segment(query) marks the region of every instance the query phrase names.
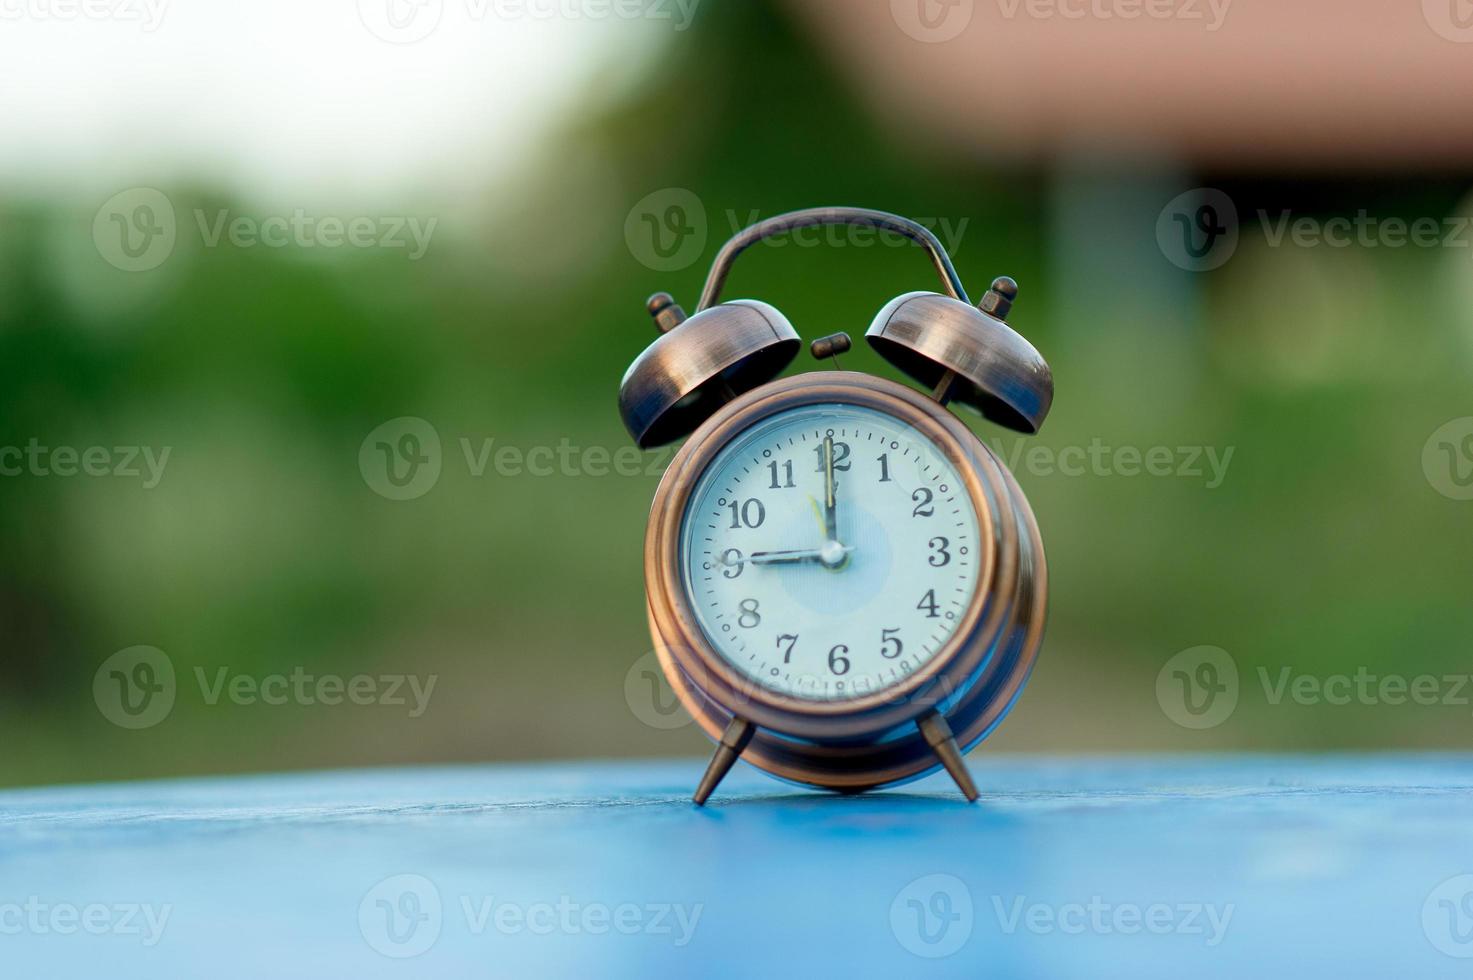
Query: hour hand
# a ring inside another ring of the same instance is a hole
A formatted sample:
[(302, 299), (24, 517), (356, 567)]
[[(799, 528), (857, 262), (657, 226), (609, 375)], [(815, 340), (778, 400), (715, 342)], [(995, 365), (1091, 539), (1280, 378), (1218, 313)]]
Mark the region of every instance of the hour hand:
[(854, 549), (840, 545), (835, 542), (830, 542), (821, 548), (783, 551), (755, 552), (743, 561), (758, 565), (781, 564), (790, 564), (812, 562), (833, 566), (843, 561), (844, 556)]

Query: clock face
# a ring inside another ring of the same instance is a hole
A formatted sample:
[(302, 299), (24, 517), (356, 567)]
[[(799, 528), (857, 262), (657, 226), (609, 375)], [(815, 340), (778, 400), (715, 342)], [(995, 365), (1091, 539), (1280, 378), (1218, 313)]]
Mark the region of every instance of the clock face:
[(942, 450), (906, 422), (873, 408), (834, 403), (795, 407), (763, 419), (738, 435), (717, 453), (690, 495), (680, 534), (681, 573), (692, 610), (712, 648), (744, 677), (771, 691), (811, 701), (841, 701), (871, 694), (900, 683), (936, 656), (959, 625), (977, 590), (981, 560), (979, 519), (962, 478)]

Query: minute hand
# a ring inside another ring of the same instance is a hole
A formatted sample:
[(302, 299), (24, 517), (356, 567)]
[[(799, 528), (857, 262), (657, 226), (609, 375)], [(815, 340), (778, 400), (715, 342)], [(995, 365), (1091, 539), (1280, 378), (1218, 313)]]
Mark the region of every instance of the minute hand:
[(836, 484), (834, 466), (834, 444), (832, 436), (826, 436), (823, 446), (825, 485), (824, 519), (826, 540), (837, 541)]

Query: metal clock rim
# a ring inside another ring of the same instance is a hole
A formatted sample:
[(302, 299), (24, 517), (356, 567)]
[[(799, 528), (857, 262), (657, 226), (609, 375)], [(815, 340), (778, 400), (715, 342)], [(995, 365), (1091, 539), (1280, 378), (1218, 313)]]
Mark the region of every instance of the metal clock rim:
[[(1017, 589), (1019, 551), (1015, 523), (996, 519), (1012, 503), (1007, 487), (989, 487), (979, 471), (988, 463), (1005, 472), (982, 448), (975, 435), (950, 413), (913, 390), (886, 379), (849, 372), (816, 372), (779, 381), (736, 399), (711, 418), (679, 451), (656, 495), (646, 539), (645, 569), (652, 630), (665, 658), (687, 678), (704, 677), (711, 692), (695, 688), (729, 712), (736, 711), (764, 729), (802, 738), (856, 738), (912, 720), (956, 692), (954, 688), (970, 679), (1001, 632), (1008, 602)], [(858, 698), (816, 702), (775, 692), (740, 674), (716, 652), (698, 625), (681, 580), (678, 539), (685, 508), (701, 476), (729, 440), (765, 418), (791, 408), (832, 402), (879, 409), (920, 431), (953, 460), (979, 520), (979, 540), (987, 543), (984, 568), (953, 633), (925, 665), (897, 684)]]

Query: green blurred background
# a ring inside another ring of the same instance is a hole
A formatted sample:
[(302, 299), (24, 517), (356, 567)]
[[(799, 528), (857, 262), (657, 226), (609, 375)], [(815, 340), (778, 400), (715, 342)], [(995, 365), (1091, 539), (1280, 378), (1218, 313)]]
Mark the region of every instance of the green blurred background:
[[(1422, 453), (1438, 427), (1471, 413), (1470, 249), (1271, 246), (1254, 213), (1449, 217), (1468, 213), (1469, 176), (1457, 170), (1246, 168), (1107, 148), (1009, 155), (1004, 134), (977, 133), (964, 153), (903, 112), (877, 112), (824, 41), (823, 22), (775, 0), (707, 1), (688, 32), (653, 26), (590, 45), (580, 97), (538, 109), (550, 134), (518, 167), (478, 186), (474, 151), (455, 161), (464, 180), (439, 198), (414, 185), (358, 213), (440, 219), (423, 259), (392, 249), (205, 246), (193, 214), (291, 214), (203, 167), (138, 167), (104, 187), (0, 186), (0, 446), (172, 447), (162, 480), (23, 474), (0, 478), (0, 740), (0, 783), (19, 784), (337, 766), (704, 753), (695, 727), (649, 726), (630, 700), (649, 650), (641, 577), (642, 533), (664, 454), (649, 454), (641, 475), (474, 475), (462, 446), (626, 448), (614, 401), (623, 369), (654, 336), (642, 302), (664, 289), (692, 308), (714, 250), (747, 219), (825, 203), (877, 207), (941, 223), (974, 298), (1000, 273), (1023, 285), (1013, 322), (1053, 363), (1058, 395), (1040, 446), (1205, 447), (1234, 454), (1219, 487), (1206, 476), (1059, 475), (1021, 462), (1016, 469), (1042, 526), (1053, 577), (1049, 635), (1032, 682), (1013, 715), (981, 752), (1464, 747), (1473, 719), (1469, 705), (1270, 704), (1257, 673), (1440, 675), (1472, 672), (1473, 503), (1440, 493)], [(759, 246), (740, 263), (727, 293), (775, 303), (807, 338), (845, 329), (858, 338), (887, 298), (934, 282), (917, 250), (851, 241), (832, 247)], [(195, 678), (228, 674), (403, 674), (439, 678), (423, 715), (392, 705), (207, 703)], [(1241, 703), (1227, 722), (1204, 732), (1178, 726), (1157, 701), (1156, 677), (1171, 656), (1204, 643), (1228, 650), (1242, 675)], [(178, 244), (160, 267), (132, 273), (108, 263), (92, 227), (103, 201), (135, 185), (162, 190), (178, 215)], [(93, 677), (111, 654), (139, 644), (165, 651), (178, 674), (177, 703), (164, 721), (137, 732), (111, 724), (94, 699)], [(1235, 254), (1211, 272), (1182, 270), (1157, 246), (1157, 218), (1178, 193), (1219, 188), (1245, 217)], [(440, 480), (421, 498), (386, 500), (360, 471), (359, 448), (377, 426), (405, 415), (431, 422), (442, 443)], [(696, 195), (707, 230), (696, 257), (662, 272), (638, 243), (641, 209), (672, 188)], [(1008, 458), (1021, 440), (968, 415), (975, 430)], [(844, 367), (899, 378), (861, 343)], [(272, 199), (318, 213), (344, 213), (301, 189)], [(448, 117), (487, 142), (473, 101)]]

